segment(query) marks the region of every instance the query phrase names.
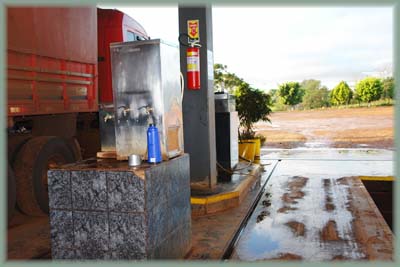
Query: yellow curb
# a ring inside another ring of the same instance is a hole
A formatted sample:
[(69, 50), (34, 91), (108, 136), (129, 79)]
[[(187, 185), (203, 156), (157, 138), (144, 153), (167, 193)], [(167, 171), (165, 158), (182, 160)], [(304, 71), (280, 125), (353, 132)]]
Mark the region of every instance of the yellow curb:
[(199, 198), (191, 197), (191, 204), (195, 204), (202, 205), (214, 203), (225, 200), (235, 198), (239, 196), (239, 192), (237, 191), (233, 191), (231, 192), (220, 194), (217, 195), (204, 198)]
[(245, 193), (245, 189), (249, 187), (249, 183), (250, 185), (256, 178), (254, 177), (256, 172), (257, 172), (257, 168), (255, 168), (247, 175), (254, 176), (246, 180), (241, 183), (232, 191), (224, 193), (221, 193), (213, 196), (203, 197), (191, 197), (191, 204), (198, 205), (206, 205), (223, 201), (240, 197), (240, 195)]
[(393, 176), (359, 176), (360, 179), (364, 181), (393, 181), (395, 180)]

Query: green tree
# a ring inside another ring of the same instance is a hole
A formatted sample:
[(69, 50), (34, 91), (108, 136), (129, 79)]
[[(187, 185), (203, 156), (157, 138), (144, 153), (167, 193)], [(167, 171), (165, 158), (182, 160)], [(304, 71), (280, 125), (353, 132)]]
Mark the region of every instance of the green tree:
[(371, 101), (378, 100), (382, 94), (382, 90), (383, 88), (381, 79), (376, 78), (372, 77), (368, 77), (356, 83), (356, 90), (357, 94), (362, 101), (370, 103)]
[(327, 87), (323, 86), (322, 88), (314, 89), (305, 89), (305, 92), (302, 103), (305, 109), (306, 108), (311, 109), (324, 107), (328, 107), (330, 103), (329, 95), (329, 91)]
[(235, 91), (236, 105), (236, 109), (238, 112), (240, 124), (243, 128), (243, 130), (240, 134), (241, 139), (255, 138), (255, 133), (253, 129), (253, 124), (260, 120), (265, 121), (270, 121), (269, 116), (271, 112), (270, 106), (271, 104), (271, 99), (270, 95), (262, 91), (257, 89), (251, 88), (249, 84), (245, 82), (242, 82)]
[(279, 89), (270, 89), (268, 94), (270, 95), (271, 99), (271, 103), (272, 105), (276, 103), (277, 102), (279, 97), (278, 90)]
[(224, 76), (225, 73), (226, 75), (226, 70), (227, 66), (222, 64), (214, 64), (214, 91), (221, 91), (223, 86)]
[(394, 97), (394, 87), (395, 89), (394, 78), (392, 77), (388, 77), (384, 79), (383, 78), (382, 85), (382, 93), (381, 98), (384, 99), (393, 99)]
[(331, 93), (330, 97), (332, 105), (340, 105), (349, 104), (351, 99), (352, 99), (353, 93), (352, 91), (346, 82), (342, 81), (331, 91)]
[(279, 86), (279, 95), (282, 99), (284, 104), (287, 105), (293, 106), (300, 103), (302, 99), (304, 92), (305, 91), (301, 89), (300, 83), (296, 82), (288, 82), (280, 85)]
[(244, 81), (235, 74), (227, 71), (227, 66), (222, 64), (214, 64), (214, 91), (228, 91), (229, 93), (233, 93), (236, 88)]
[(316, 90), (321, 88), (321, 81), (313, 79), (306, 79), (301, 82), (301, 86), (305, 91), (310, 90)]

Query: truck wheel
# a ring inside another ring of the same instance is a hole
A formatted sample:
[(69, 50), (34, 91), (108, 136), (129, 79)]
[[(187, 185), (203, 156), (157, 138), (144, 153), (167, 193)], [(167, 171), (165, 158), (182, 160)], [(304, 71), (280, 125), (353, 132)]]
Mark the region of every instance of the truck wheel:
[(18, 152), (14, 166), (17, 188), (17, 205), (23, 212), (29, 215), (36, 215), (38, 216), (48, 214), (49, 210), (48, 203), (48, 190), (47, 171), (50, 167), (75, 162), (75, 155), (65, 139), (58, 137), (41, 136), (30, 139)]
[(8, 189), (7, 193), (8, 209), (8, 221), (10, 221), (13, 215), (14, 215), (16, 202), (16, 183), (14, 173), (12, 169), (8, 163), (7, 177), (8, 175), (8, 181), (7, 185)]

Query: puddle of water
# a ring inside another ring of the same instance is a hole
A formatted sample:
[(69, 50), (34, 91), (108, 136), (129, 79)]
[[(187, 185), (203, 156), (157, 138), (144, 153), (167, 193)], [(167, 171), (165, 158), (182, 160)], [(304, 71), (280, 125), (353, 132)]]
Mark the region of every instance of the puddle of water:
[[(285, 254), (292, 254), (300, 256), (305, 261), (322, 261), (331, 260), (336, 257), (355, 260), (366, 258), (355, 239), (352, 226), (353, 216), (347, 207), (349, 202), (348, 185), (340, 183), (337, 179), (342, 177), (366, 175), (375, 176), (393, 176), (393, 152), (386, 150), (336, 150), (288, 151), (271, 151), (262, 157), (271, 159), (271, 155), (281, 158), (287, 157), (296, 158), (300, 160), (282, 160), (273, 174), (266, 187), (266, 192), (261, 199), (235, 247), (232, 258), (247, 261), (263, 260), (277, 258)], [(295, 202), (285, 202), (282, 196), (289, 193), (288, 182), (295, 176), (303, 176), (308, 178), (307, 183), (300, 190), (304, 193), (304, 197), (297, 198)], [(330, 221), (334, 221), (335, 237), (339, 240), (323, 241), (321, 234)], [(304, 235), (296, 236), (287, 224), (294, 221), (298, 225), (304, 224)], [(303, 160), (303, 158), (317, 158), (332, 159), (332, 161)], [(257, 216), (265, 212), (270, 214), (257, 222)], [(334, 208), (327, 208), (327, 202), (334, 204)], [(382, 161), (373, 161), (373, 159), (385, 159)], [(270, 205), (262, 205), (267, 201)], [(350, 161), (355, 157), (357, 161)], [(344, 157), (348, 161), (342, 161)]]
[(340, 149), (336, 148), (324, 149), (301, 148), (293, 149), (272, 149), (262, 148), (261, 151), (262, 155), (261, 159), (299, 159), (322, 160), (341, 160), (345, 161), (352, 160), (374, 160), (372, 161), (385, 160), (392, 161), (394, 158), (395, 152), (391, 150), (381, 149), (369, 149), (365, 148), (351, 149)]

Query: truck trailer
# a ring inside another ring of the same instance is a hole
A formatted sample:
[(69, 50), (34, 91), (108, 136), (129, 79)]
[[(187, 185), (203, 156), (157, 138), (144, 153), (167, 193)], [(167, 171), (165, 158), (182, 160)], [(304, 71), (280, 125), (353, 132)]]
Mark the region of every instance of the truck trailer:
[(139, 23), (127, 15), (117, 10), (101, 9), (94, 7), (62, 8), (20, 8), (7, 8), (7, 110), (8, 122), (7, 126), (8, 140), (8, 217), (11, 218), (16, 206), (26, 215), (41, 216), (48, 213), (47, 171), (50, 166), (74, 162), (83, 158), (95, 156), (100, 149), (99, 116), (99, 108), (112, 106), (113, 100), (109, 45), (113, 42), (131, 41), (149, 39), (147, 33)]

